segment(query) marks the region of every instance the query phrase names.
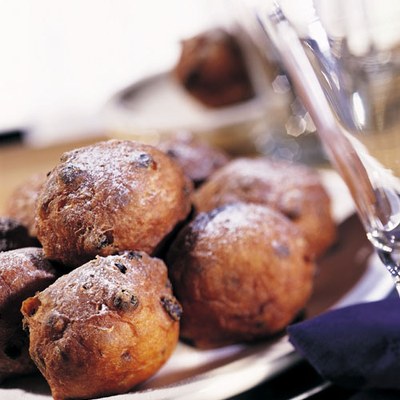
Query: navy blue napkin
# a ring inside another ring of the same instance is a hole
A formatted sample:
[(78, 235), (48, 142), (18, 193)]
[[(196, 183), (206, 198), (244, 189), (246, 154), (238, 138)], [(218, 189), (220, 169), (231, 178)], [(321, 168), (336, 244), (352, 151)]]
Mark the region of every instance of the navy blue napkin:
[(351, 388), (362, 389), (370, 388), (377, 389), (400, 389), (400, 299), (396, 296), (375, 302), (355, 305), (331, 311), (314, 318), (292, 325), (288, 327), (289, 339), (299, 353), (303, 355), (318, 372), (325, 378), (338, 385)]

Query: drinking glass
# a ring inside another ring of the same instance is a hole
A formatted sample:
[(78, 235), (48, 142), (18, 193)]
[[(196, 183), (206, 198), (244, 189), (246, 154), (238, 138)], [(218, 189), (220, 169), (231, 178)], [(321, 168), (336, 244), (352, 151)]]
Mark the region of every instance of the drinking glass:
[(331, 161), (348, 186), (367, 234), (384, 264), (393, 277), (400, 294), (400, 156), (400, 1), (396, 0), (320, 0), (284, 1), (271, 3), (265, 0), (253, 3), (258, 21), (273, 44), (295, 90), (309, 112), (317, 129), (318, 134)]

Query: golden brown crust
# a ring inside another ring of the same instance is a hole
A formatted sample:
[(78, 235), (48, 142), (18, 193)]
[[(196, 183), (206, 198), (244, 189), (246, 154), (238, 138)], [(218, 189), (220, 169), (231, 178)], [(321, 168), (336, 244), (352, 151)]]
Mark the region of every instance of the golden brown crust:
[(126, 252), (120, 255), (99, 257), (63, 276), (47, 289), (24, 302), (22, 309), (30, 334), (30, 354), (49, 384), (55, 399), (76, 398), (90, 398), (125, 392), (154, 374), (168, 358), (174, 349), (178, 339), (181, 308), (172, 294), (165, 264), (160, 259), (152, 258), (142, 252)]
[(223, 150), (215, 148), (188, 135), (178, 135), (178, 136), (162, 141), (158, 146), (160, 149), (176, 161), (183, 169), (185, 173), (193, 182), (195, 186), (199, 186), (201, 184), (210, 176), (220, 168), (228, 163), (229, 159), (228, 155)]
[(38, 237), (48, 257), (72, 267), (78, 266), (98, 255), (106, 256), (124, 250), (141, 250), (152, 253), (165, 236), (171, 232), (176, 224), (187, 216), (190, 210), (191, 183), (178, 165), (161, 151), (151, 146), (130, 141), (110, 140), (74, 150), (63, 155), (60, 162), (51, 173), (38, 200), (37, 217)]
[(183, 41), (181, 54), (174, 72), (178, 80), (189, 93), (205, 105), (211, 107), (221, 107), (250, 99), (255, 95), (247, 70), (243, 54), (236, 38), (222, 29), (213, 29)]
[(237, 203), (199, 214), (193, 222), (183, 229), (171, 247), (167, 259), (172, 283), (177, 297), (183, 308), (181, 327), (181, 335), (199, 347), (216, 347), (241, 341), (247, 341), (273, 334), (283, 329), (305, 305), (311, 293), (314, 269), (314, 264), (307, 256), (307, 245), (297, 227), (281, 214), (263, 206), (251, 204)]
[(281, 161), (273, 161), (262, 158), (251, 159), (247, 158), (241, 158), (233, 161), (218, 171), (203, 185), (193, 195), (194, 206), (198, 212), (208, 211), (225, 204), (233, 203), (239, 201), (267, 205), (281, 212), (290, 219), (295, 222), (304, 234), (310, 245), (310, 252), (314, 255), (319, 256), (332, 244), (336, 236), (336, 229), (334, 221), (331, 215), (330, 204), (330, 199), (322, 184), (317, 172), (305, 166), (291, 164)]
[(43, 185), (47, 178), (46, 174), (42, 173), (35, 173), (14, 189), (6, 205), (6, 214), (20, 222), (22, 225), (26, 226), (29, 232), (30, 236), (35, 237), (37, 236), (35, 217), (36, 215), (36, 205), (37, 199)]
[(44, 259), (43, 250), (38, 248), (24, 248), (0, 253), (0, 381), (5, 378), (30, 373), (36, 370), (36, 369), (30, 358), (28, 351), (28, 338), (22, 328), (22, 316), (20, 312), (20, 308), (23, 300), (50, 285), (56, 278), (56, 274), (50, 263)]

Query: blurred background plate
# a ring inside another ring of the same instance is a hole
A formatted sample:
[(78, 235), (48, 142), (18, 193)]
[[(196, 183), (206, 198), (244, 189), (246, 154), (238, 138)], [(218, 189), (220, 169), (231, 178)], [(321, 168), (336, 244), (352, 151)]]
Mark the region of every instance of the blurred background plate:
[(287, 118), (288, 109), (287, 105), (288, 99), (286, 94), (278, 93), (273, 91), (259, 63), (255, 61), (249, 64), (254, 71), (251, 75), (255, 81), (256, 95), (252, 99), (229, 106), (217, 108), (209, 108), (201, 104), (191, 97), (175, 79), (170, 71), (161, 72), (141, 80), (121, 91), (111, 98), (103, 111), (106, 126), (112, 137), (127, 138), (154, 144), (167, 137), (183, 131), (189, 131), (202, 140), (207, 141), (234, 154), (244, 154), (256, 151), (257, 141), (268, 133), (282, 126), (282, 122)]

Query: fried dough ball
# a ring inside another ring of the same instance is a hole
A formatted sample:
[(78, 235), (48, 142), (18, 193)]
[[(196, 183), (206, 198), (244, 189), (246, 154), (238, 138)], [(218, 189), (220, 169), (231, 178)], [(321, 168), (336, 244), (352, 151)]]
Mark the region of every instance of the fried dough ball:
[(46, 174), (42, 173), (35, 173), (14, 189), (6, 205), (6, 214), (20, 222), (22, 225), (26, 226), (31, 237), (36, 237), (37, 235), (35, 220), (36, 210), (36, 204), (39, 193), (43, 185), (47, 178)]
[(308, 241), (310, 253), (315, 256), (321, 255), (333, 242), (336, 236), (336, 227), (330, 209), (330, 199), (322, 184), (318, 173), (310, 168), (303, 165), (296, 165), (281, 161), (274, 161), (263, 158), (240, 158), (231, 162), (211, 176), (209, 180), (196, 191), (193, 196), (193, 202), (197, 212), (208, 211), (225, 204), (233, 203), (239, 201), (267, 205), (281, 212), (298, 226)]
[(28, 297), (34, 295), (36, 291), (44, 289), (52, 283), (56, 278), (55, 271), (51, 265), (44, 257), (43, 250), (39, 248), (23, 248), (0, 253), (0, 381), (9, 377), (31, 373), (36, 370), (35, 366), (30, 358), (28, 350), (28, 338), (22, 327), (22, 316), (20, 312), (22, 301)]
[(12, 250), (25, 247), (36, 247), (40, 246), (40, 244), (35, 237), (30, 236), (27, 228), (16, 220), (12, 218), (5, 216), (0, 216), (0, 252), (5, 251)]
[(161, 151), (151, 146), (130, 141), (110, 140), (64, 153), (59, 164), (52, 170), (38, 199), (37, 218), (38, 237), (48, 258), (58, 261), (70, 267), (76, 267), (99, 255), (107, 256), (125, 250), (142, 250), (152, 254), (178, 222), (184, 220), (191, 208), (190, 197), (192, 184), (177, 164)]
[(174, 291), (183, 308), (181, 327), (181, 336), (201, 348), (210, 348), (269, 336), (284, 329), (304, 307), (312, 291), (314, 264), (307, 256), (307, 244), (299, 230), (293, 223), (281, 214), (265, 206), (241, 203), (237, 203), (218, 208), (210, 212), (200, 214), (182, 230), (170, 249), (167, 260)]
[(30, 354), (49, 384), (55, 400), (71, 398), (90, 398), (126, 392), (134, 386), (150, 377), (164, 364), (176, 346), (179, 333), (179, 322), (181, 307), (172, 294), (165, 264), (160, 260), (149, 256), (143, 252), (126, 252), (119, 255), (99, 257), (63, 276), (47, 289), (24, 302), (22, 309), (30, 334)]
[(236, 37), (221, 29), (212, 29), (198, 35), (182, 41), (181, 54), (174, 71), (176, 78), (192, 96), (208, 107), (220, 107), (244, 101), (254, 97), (254, 90), (250, 80), (242, 50)]
[(223, 150), (215, 148), (210, 145), (199, 140), (190, 135), (176, 135), (178, 136), (162, 141), (158, 147), (175, 160), (183, 169), (185, 173), (193, 182), (195, 187), (200, 186), (210, 175), (223, 166), (228, 163), (229, 159), (228, 155)]

